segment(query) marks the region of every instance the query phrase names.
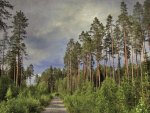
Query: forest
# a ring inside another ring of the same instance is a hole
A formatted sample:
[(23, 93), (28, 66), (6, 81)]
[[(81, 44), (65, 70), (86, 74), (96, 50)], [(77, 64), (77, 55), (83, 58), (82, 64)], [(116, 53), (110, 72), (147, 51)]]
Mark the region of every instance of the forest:
[[(126, 2), (120, 2), (120, 13), (117, 18), (112, 16), (111, 14), (107, 17), (105, 26), (96, 16), (90, 24), (90, 27), (88, 31), (82, 30), (77, 40), (72, 38), (68, 41), (66, 50), (64, 56), (64, 69), (51, 66), (44, 71), (40, 76), (34, 74), (34, 67), (32, 63), (25, 68), (23, 63), (24, 59), (28, 54), (26, 51), (27, 48), (24, 39), (28, 38), (26, 29), (29, 25), (27, 16), (21, 11), (17, 11), (15, 15), (12, 15), (11, 12), (15, 7), (5, 0), (0, 0), (0, 31), (2, 35), (0, 42), (0, 113), (40, 113), (43, 109), (54, 96), (58, 96), (63, 100), (68, 112), (71, 113), (150, 113), (150, 40), (150, 0), (145, 0), (143, 4), (136, 2), (131, 13), (128, 11)], [(26, 81), (28, 77), (30, 79), (35, 76), (36, 85), (27, 85)], [(13, 20), (10, 26), (9, 24), (11, 19)], [(11, 36), (8, 35), (11, 30)]]

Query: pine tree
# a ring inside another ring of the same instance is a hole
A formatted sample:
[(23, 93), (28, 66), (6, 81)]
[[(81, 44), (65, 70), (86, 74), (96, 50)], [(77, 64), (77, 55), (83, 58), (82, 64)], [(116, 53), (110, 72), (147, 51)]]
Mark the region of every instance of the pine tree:
[(97, 69), (96, 76), (96, 85), (97, 87), (100, 86), (101, 82), (101, 78), (100, 80), (101, 76), (100, 61), (100, 59), (101, 61), (103, 57), (102, 54), (103, 47), (102, 43), (104, 35), (105, 35), (104, 28), (103, 24), (101, 23), (100, 22), (97, 17), (95, 17), (93, 23), (91, 25), (90, 32), (92, 33), (93, 43), (94, 49), (94, 53), (96, 57), (97, 68), (96, 71)]
[[(110, 60), (110, 55), (112, 58), (113, 67), (112, 65), (113, 69), (112, 73), (114, 79), (115, 78), (114, 75), (114, 59), (115, 49), (114, 51), (115, 47), (113, 46), (115, 46), (113, 34), (113, 25), (114, 27), (112, 17), (111, 15), (108, 15), (107, 19), (106, 30), (106, 37), (105, 42), (108, 49), (109, 56), (109, 60)], [(108, 62), (110, 62), (110, 68), (111, 66), (111, 61)]]
[[(73, 85), (72, 82), (73, 84), (73, 79), (74, 71), (73, 73), (74, 69), (74, 65), (76, 67), (78, 63), (78, 61), (74, 61), (75, 59), (75, 57), (73, 53), (75, 43), (73, 39), (70, 39), (70, 40), (67, 45), (66, 52), (64, 59), (65, 66), (67, 73), (67, 79), (68, 77), (67, 82), (67, 88), (68, 88), (70, 93), (74, 92), (73, 91)], [(74, 63), (75, 62), (77, 63)]]
[[(87, 32), (84, 33), (83, 31), (80, 36), (79, 37), (79, 38), (82, 43), (82, 49), (83, 63), (84, 63), (83, 66), (84, 67), (83, 70), (84, 75), (85, 79), (90, 79), (90, 81), (93, 81), (93, 41), (90, 34)], [(89, 71), (90, 72), (87, 71), (88, 69)]]
[(117, 55), (118, 63), (117, 69), (118, 67), (117, 71), (118, 79), (118, 81), (120, 85), (121, 75), (121, 71), (120, 73), (121, 69), (121, 60), (120, 62), (121, 58), (121, 54), (122, 42), (122, 35), (121, 30), (120, 30), (118, 21), (117, 20), (114, 30), (114, 34), (113, 32), (114, 36), (114, 42), (116, 46), (115, 47), (115, 51)]
[(78, 61), (77, 74), (76, 81), (77, 87), (79, 85), (80, 81), (80, 70), (81, 56), (81, 48), (82, 50), (81, 44), (77, 41), (75, 44), (75, 52), (77, 55), (77, 63)]
[(20, 11), (15, 13), (17, 14), (14, 16), (13, 27), (12, 25), (13, 30), (12, 33), (13, 31), (13, 36), (11, 38), (11, 51), (15, 53), (16, 61), (16, 66), (17, 64), (16, 69), (17, 69), (16, 72), (16, 83), (17, 87), (18, 85), (20, 86), (21, 84), (22, 72), (22, 68), (23, 62), (22, 63), (23, 58), (22, 55), (25, 54), (26, 54), (25, 49), (26, 48), (24, 43), (23, 42), (24, 38), (26, 38), (26, 28), (28, 25), (27, 21), (29, 20), (27, 19), (22, 11)]
[(124, 57), (125, 69), (125, 73), (127, 77), (128, 75), (128, 49), (130, 48), (127, 48), (128, 44), (127, 40), (128, 42), (129, 38), (128, 40), (128, 34), (129, 20), (127, 9), (127, 7), (125, 3), (123, 2), (121, 2), (121, 14), (119, 16), (119, 23), (121, 27), (121, 30), (123, 34), (123, 40), (124, 48), (123, 46), (124, 50)]

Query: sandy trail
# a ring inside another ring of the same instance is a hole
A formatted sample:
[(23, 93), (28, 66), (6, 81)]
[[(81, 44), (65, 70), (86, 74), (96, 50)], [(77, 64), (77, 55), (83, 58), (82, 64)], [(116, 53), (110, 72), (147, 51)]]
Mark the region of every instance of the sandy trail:
[(67, 111), (64, 105), (62, 100), (58, 97), (54, 97), (50, 103), (49, 106), (46, 107), (43, 112), (40, 113), (67, 113)]

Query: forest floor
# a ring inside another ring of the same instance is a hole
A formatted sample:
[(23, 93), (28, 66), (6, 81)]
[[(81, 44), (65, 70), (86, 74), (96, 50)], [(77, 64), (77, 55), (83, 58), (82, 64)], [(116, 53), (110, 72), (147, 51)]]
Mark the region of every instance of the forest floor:
[(67, 113), (67, 111), (62, 100), (58, 97), (54, 97), (49, 104), (50, 105), (46, 107), (43, 112), (40, 113)]

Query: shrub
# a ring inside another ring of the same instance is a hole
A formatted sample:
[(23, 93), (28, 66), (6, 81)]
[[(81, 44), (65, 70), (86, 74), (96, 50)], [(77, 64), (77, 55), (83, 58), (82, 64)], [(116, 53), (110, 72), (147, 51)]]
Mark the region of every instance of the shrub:
[(44, 82), (40, 82), (37, 86), (37, 90), (40, 94), (44, 94), (48, 93), (48, 87), (46, 83)]
[(41, 105), (43, 106), (47, 106), (48, 105), (50, 100), (52, 97), (48, 95), (41, 95), (39, 99)]
[(94, 113), (93, 110), (94, 112), (95, 104), (95, 93), (93, 93), (93, 89), (92, 85), (88, 82), (84, 82), (86, 83), (82, 84), (80, 88), (76, 91), (74, 95), (71, 96), (71, 95), (66, 96), (64, 99), (64, 101), (67, 107), (69, 112), (72, 113)]
[(7, 100), (11, 99), (13, 96), (12, 90), (10, 86), (7, 90), (6, 96)]
[(114, 80), (110, 78), (106, 78), (106, 79), (103, 83), (101, 87), (97, 92), (97, 96), (96, 101), (97, 105), (96, 106), (96, 113), (118, 113), (118, 110), (119, 112), (117, 105), (118, 107), (117, 102), (117, 98), (116, 94), (118, 89), (116, 84)]
[(5, 98), (6, 93), (9, 86), (12, 85), (12, 81), (7, 77), (3, 76), (0, 78), (0, 101), (4, 100)]

